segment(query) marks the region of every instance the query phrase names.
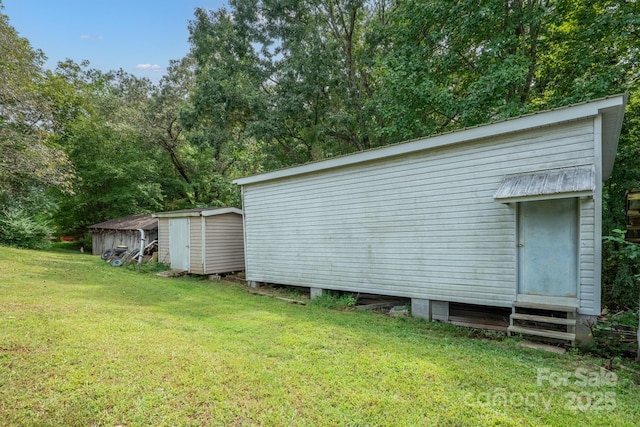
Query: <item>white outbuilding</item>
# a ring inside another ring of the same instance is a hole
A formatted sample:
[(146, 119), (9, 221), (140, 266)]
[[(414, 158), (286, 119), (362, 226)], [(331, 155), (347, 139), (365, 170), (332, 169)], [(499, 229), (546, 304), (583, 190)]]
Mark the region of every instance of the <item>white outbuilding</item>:
[(582, 320), (594, 319), (601, 311), (601, 253), (602, 183), (612, 171), (627, 98), (624, 94), (601, 99), (290, 168), (235, 180), (242, 188), (244, 221), (246, 277), (253, 285), (260, 282), (309, 287), (316, 296), (326, 289), (411, 298), (412, 315), (449, 322), (450, 303), (511, 309), (509, 331), (574, 342)]
[(207, 207), (156, 213), (152, 216), (158, 220), (158, 261), (171, 266), (172, 270), (179, 270), (194, 274), (206, 275), (232, 272), (244, 270), (244, 257), (242, 211), (235, 208), (215, 208)]

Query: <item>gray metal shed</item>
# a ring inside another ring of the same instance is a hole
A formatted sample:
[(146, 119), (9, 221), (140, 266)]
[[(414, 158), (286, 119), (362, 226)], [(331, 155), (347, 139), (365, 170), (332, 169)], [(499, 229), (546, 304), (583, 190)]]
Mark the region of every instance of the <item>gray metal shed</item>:
[(216, 274), (244, 270), (244, 251), (243, 238), (242, 211), (235, 208), (218, 208), (207, 207), (156, 213), (152, 216), (158, 219), (158, 261), (171, 266), (172, 269), (185, 271), (195, 274)]
[(92, 255), (101, 255), (108, 249), (114, 248), (118, 246), (126, 246), (130, 248), (136, 248), (140, 247), (141, 234), (139, 230), (143, 230), (145, 234), (145, 242), (148, 243), (158, 238), (158, 221), (150, 214), (140, 214), (114, 219), (90, 226), (89, 229), (92, 234)]
[[(510, 330), (520, 333), (524, 327), (519, 320), (547, 318), (568, 328), (556, 337), (574, 341), (578, 316), (593, 320), (601, 311), (601, 251), (602, 183), (611, 174), (626, 103), (627, 95), (619, 95), (502, 121), (235, 180), (242, 188), (245, 235), (246, 279), (253, 284), (261, 282), (310, 287), (314, 296), (326, 289), (412, 298), (412, 313), (423, 318), (449, 321), (449, 303), (469, 304), (512, 309)], [(558, 311), (565, 319), (557, 321)]]

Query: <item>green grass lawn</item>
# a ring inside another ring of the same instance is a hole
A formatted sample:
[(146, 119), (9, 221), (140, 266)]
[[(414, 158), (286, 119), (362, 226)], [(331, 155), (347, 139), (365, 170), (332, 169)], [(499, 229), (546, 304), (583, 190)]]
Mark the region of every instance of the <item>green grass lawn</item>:
[(368, 312), (338, 311), (312, 305), (297, 305), (248, 293), (242, 284), (182, 278), (163, 278), (125, 268), (114, 268), (91, 255), (61, 251), (36, 252), (0, 247), (0, 424), (46, 426), (225, 425), (320, 426), (429, 425), (462, 426), (494, 425), (635, 426), (640, 418), (640, 379), (631, 372), (601, 370), (606, 361), (572, 352), (562, 355), (520, 348), (516, 340), (472, 338), (467, 330), (405, 318), (396, 319)]

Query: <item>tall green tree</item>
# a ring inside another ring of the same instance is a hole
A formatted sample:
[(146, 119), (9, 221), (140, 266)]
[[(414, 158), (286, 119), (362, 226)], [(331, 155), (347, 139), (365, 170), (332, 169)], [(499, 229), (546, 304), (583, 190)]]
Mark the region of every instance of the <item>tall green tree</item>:
[(43, 53), (32, 48), (28, 40), (20, 37), (10, 24), (7, 16), (0, 13), (0, 200), (14, 200), (19, 199), (23, 189), (29, 185), (54, 186), (66, 192), (72, 191), (70, 183), (73, 176), (73, 169), (65, 155), (55, 144), (51, 137), (54, 130), (51, 106), (42, 95), (42, 89), (44, 82), (44, 74), (42, 67), (45, 58)]
[(487, 0), (480, 3), (468, 0), (454, 2), (409, 0), (399, 2), (382, 31), (387, 52), (378, 65), (377, 71), (379, 90), (376, 95), (376, 102), (384, 117), (384, 123), (378, 131), (392, 140), (400, 140), (488, 122), (519, 114), (528, 110), (531, 91), (535, 84), (540, 52), (545, 49), (545, 33), (548, 29), (546, 21), (557, 12), (546, 0)]
[(374, 55), (379, 54), (377, 39), (368, 35), (370, 21), (376, 17), (385, 2), (369, 2), (358, 0), (298, 0), (278, 1), (235, 0), (230, 2), (230, 11), (222, 9), (211, 13), (198, 11), (191, 27), (192, 51), (196, 60), (196, 86), (191, 99), (193, 108), (183, 116), (190, 129), (207, 128), (208, 138), (215, 138), (217, 144), (234, 146), (236, 152), (249, 142), (262, 149), (264, 167), (268, 169), (338, 155), (379, 145), (384, 142), (375, 138), (375, 113), (369, 110), (367, 101), (372, 95), (371, 76)]
[(193, 57), (196, 62), (195, 75), (195, 87), (190, 96), (189, 106), (181, 112), (181, 119), (189, 133), (189, 139), (193, 146), (211, 154), (212, 170), (221, 175), (225, 175), (227, 167), (233, 159), (227, 156), (251, 136), (247, 129), (251, 122), (268, 106), (261, 86), (270, 73), (252, 45), (254, 38), (251, 32), (238, 26), (232, 16), (225, 8), (212, 12), (206, 12), (198, 8), (195, 19), (190, 25)]
[(189, 115), (189, 97), (193, 90), (195, 78), (193, 58), (189, 55), (178, 61), (172, 61), (167, 73), (152, 90), (144, 116), (143, 128), (150, 150), (156, 152), (155, 159), (166, 172), (160, 178), (167, 209), (173, 209), (206, 205), (241, 205), (236, 189), (229, 184), (220, 181), (220, 173), (227, 173), (238, 160), (239, 156), (227, 156), (222, 147), (215, 138), (203, 129), (195, 128), (192, 135), (186, 128), (180, 115)]
[(626, 91), (635, 92), (638, 86), (638, 63), (640, 56), (640, 6), (634, 1), (588, 0), (552, 1), (553, 13), (546, 23), (545, 48), (539, 55), (539, 62), (532, 102), (545, 108), (559, 106), (622, 92)]
[(144, 111), (144, 119), (145, 137), (151, 149), (159, 149), (158, 161), (166, 164), (164, 168), (167, 172), (162, 178), (162, 184), (165, 195), (173, 207), (177, 208), (192, 204), (198, 199), (197, 176), (198, 171), (191, 154), (192, 152), (186, 139), (184, 130), (179, 118), (179, 114), (184, 105), (193, 86), (193, 64), (192, 57), (188, 56), (179, 61), (173, 61), (169, 67), (167, 73), (152, 90), (147, 106)]
[(263, 49), (263, 56), (270, 60), (271, 72), (264, 87), (269, 100), (268, 108), (255, 127), (260, 138), (271, 143), (270, 148), (279, 148), (282, 154), (297, 163), (369, 148), (380, 144), (372, 138), (370, 113), (363, 108), (372, 92), (370, 85), (371, 60), (374, 50), (367, 37), (368, 23), (373, 12), (373, 2), (333, 0), (329, 1), (301, 0), (291, 2), (273, 1), (255, 2), (247, 1), (235, 3), (240, 16), (257, 28), (262, 40), (266, 40), (270, 49)]
[[(152, 87), (148, 80), (137, 78), (121, 71), (104, 73), (89, 69), (66, 63), (60, 65), (52, 80), (57, 78), (67, 82), (67, 93), (78, 90), (83, 100), (76, 105), (83, 105), (80, 114), (69, 114), (64, 124), (64, 132), (59, 132), (60, 145), (64, 147), (76, 170), (76, 176), (73, 181), (75, 194), (69, 195), (61, 194), (58, 200), (58, 210), (54, 218), (62, 233), (76, 233), (84, 231), (88, 225), (129, 214), (159, 211), (163, 209), (163, 193), (159, 181), (165, 171), (160, 169), (154, 158), (155, 152), (149, 150), (145, 133), (142, 125)], [(64, 112), (68, 104), (60, 102), (60, 113)]]
[(385, 121), (378, 131), (396, 141), (497, 120), (537, 110), (557, 107), (630, 90), (637, 84), (638, 42), (638, 7), (636, 2), (588, 0), (487, 0), (480, 3), (466, 0), (454, 2), (409, 0), (398, 3), (381, 30), (387, 53), (378, 64), (375, 102)]

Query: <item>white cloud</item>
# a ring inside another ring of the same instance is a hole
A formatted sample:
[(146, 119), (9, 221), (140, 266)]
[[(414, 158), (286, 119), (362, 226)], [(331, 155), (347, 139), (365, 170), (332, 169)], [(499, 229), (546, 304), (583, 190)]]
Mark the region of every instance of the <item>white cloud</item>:
[(81, 39), (86, 40), (103, 40), (104, 37), (102, 36), (93, 36), (84, 34), (80, 36)]
[(136, 67), (136, 69), (143, 70), (158, 71), (162, 70), (162, 67), (160, 65), (156, 64), (137, 64)]

